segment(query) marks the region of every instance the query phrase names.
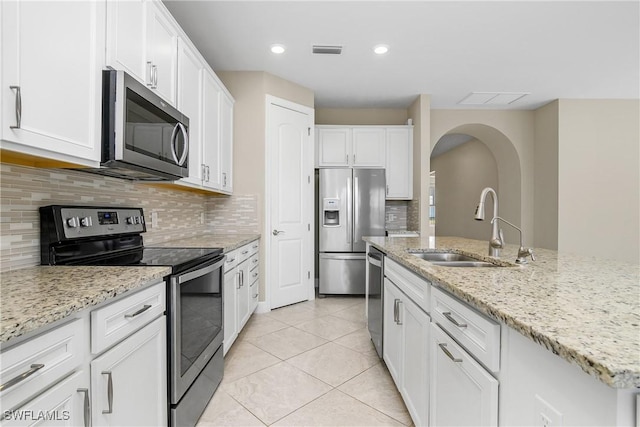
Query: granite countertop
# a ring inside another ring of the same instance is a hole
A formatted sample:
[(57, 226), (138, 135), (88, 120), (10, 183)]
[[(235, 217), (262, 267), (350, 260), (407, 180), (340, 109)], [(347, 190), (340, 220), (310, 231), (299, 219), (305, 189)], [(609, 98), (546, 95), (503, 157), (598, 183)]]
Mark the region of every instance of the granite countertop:
[(39, 328), (63, 319), (78, 312), (155, 280), (159, 280), (171, 273), (171, 268), (165, 267), (45, 266), (37, 266), (3, 273), (0, 277), (0, 344), (32, 332)]
[(197, 236), (172, 240), (149, 246), (162, 247), (173, 247), (218, 248), (223, 248), (224, 252), (228, 252), (260, 238), (260, 234), (221, 234), (213, 232), (206, 232)]
[[(366, 237), (365, 240), (386, 253), (389, 257), (441, 287), (490, 317), (509, 326), (614, 388), (640, 387), (640, 267), (631, 264), (560, 253), (544, 249), (534, 249), (536, 261), (521, 265), (514, 264), (518, 246), (507, 244), (499, 260), (488, 256), (488, 242), (454, 237), (420, 238), (402, 238)], [(452, 249), (460, 253), (509, 266), (504, 268), (456, 268), (436, 266), (407, 253), (409, 249), (440, 251)]]
[[(98, 304), (125, 292), (139, 287), (153, 280), (160, 279), (172, 272), (170, 267), (143, 267), (65, 266), (37, 266), (29, 268), (2, 273), (0, 277), (0, 343), (26, 335), (39, 328), (63, 319), (75, 313)], [(226, 253), (260, 238), (260, 234), (219, 234), (212, 232), (206, 232), (194, 237), (173, 240), (148, 246), (159, 247), (176, 247), (223, 248)]]

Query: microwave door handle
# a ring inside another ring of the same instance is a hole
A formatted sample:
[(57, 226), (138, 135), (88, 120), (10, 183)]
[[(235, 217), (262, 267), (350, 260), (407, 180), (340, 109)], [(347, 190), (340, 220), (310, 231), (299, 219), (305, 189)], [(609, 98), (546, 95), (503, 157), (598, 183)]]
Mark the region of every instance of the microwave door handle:
[(187, 159), (188, 154), (189, 150), (189, 138), (187, 130), (183, 124), (179, 122), (178, 124), (177, 124), (184, 137), (184, 150), (182, 155), (178, 163), (179, 166), (183, 166)]
[(177, 133), (179, 129), (179, 124), (181, 123), (177, 123), (173, 129), (170, 142), (171, 152), (173, 158), (176, 164), (180, 163), (179, 162), (177, 155), (175, 146), (176, 144), (176, 139)]

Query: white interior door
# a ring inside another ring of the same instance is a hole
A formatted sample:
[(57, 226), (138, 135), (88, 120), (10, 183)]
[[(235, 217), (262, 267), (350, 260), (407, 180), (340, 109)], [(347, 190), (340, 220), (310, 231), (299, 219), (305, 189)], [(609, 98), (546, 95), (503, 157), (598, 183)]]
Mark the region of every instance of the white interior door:
[(267, 97), (267, 189), (266, 206), (268, 214), (266, 224), (268, 271), (267, 294), (271, 309), (314, 298), (313, 276), (313, 234), (312, 230), (314, 186), (312, 181), (313, 173), (313, 141), (311, 129), (313, 125), (313, 109), (272, 97)]

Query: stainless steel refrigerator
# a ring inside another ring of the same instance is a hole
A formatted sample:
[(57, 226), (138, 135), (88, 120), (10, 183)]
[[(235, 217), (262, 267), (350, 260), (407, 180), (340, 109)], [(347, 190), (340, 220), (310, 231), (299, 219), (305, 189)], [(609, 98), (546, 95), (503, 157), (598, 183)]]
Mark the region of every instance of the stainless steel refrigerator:
[(385, 212), (386, 182), (384, 169), (319, 169), (319, 294), (365, 294), (365, 252), (366, 244), (362, 240), (362, 236), (385, 236)]

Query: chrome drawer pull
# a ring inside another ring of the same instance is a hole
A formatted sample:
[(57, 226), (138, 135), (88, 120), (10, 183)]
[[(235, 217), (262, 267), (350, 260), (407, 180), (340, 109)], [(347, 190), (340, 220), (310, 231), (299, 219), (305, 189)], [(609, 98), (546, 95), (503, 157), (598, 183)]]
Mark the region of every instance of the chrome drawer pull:
[(102, 371), (101, 373), (104, 375), (108, 375), (107, 393), (108, 397), (108, 409), (102, 411), (102, 414), (112, 414), (113, 412), (113, 387), (112, 372), (110, 371)]
[(29, 370), (11, 379), (5, 383), (0, 386), (0, 391), (3, 391), (19, 383), (33, 374), (44, 367), (44, 364), (31, 364)]
[(245, 250), (244, 252), (243, 250), (241, 254), (244, 255), (245, 255), (249, 253), (249, 250)]
[(451, 312), (443, 312), (442, 314), (452, 323), (456, 326), (462, 328), (466, 328), (468, 324), (464, 323), (460, 323), (455, 320), (451, 315)]
[(78, 391), (76, 392), (83, 393), (84, 393), (84, 404), (83, 402), (84, 410), (84, 426), (86, 427), (90, 427), (91, 425), (91, 412), (89, 394), (89, 390), (86, 388), (80, 388), (76, 390)]
[(10, 86), (10, 89), (16, 91), (15, 105), (16, 125), (14, 126), (10, 126), (10, 129), (20, 129), (21, 127), (22, 102), (21, 99), (21, 90), (20, 86)]
[(228, 259), (227, 262), (227, 263), (231, 263), (235, 262), (235, 258), (230, 258), (232, 259)]
[(253, 297), (254, 299), (258, 297), (258, 294), (257, 293), (253, 295)]
[(452, 354), (446, 347), (446, 343), (439, 343), (439, 346), (446, 355), (454, 362), (458, 363), (462, 363), (463, 361), (462, 359), (456, 358), (452, 355)]
[(144, 305), (141, 309), (131, 314), (125, 314), (125, 318), (132, 318), (137, 316), (141, 314), (146, 311), (152, 307), (152, 305)]

